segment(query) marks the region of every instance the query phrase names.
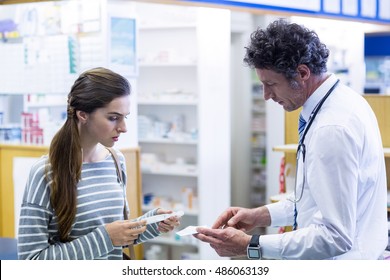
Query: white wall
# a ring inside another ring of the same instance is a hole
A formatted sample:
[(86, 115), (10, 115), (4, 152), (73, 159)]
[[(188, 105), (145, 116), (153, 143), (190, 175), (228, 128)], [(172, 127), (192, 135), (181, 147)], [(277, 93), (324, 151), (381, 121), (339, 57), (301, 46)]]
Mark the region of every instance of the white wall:
[(252, 16), (247, 13), (232, 12), (231, 21), (231, 62), (230, 66), (231, 76), (231, 152), (231, 205), (235, 206), (248, 207), (250, 204), (250, 194), (251, 188), (250, 184), (251, 176), (251, 106), (252, 101), (251, 96), (252, 92), (251, 87), (251, 69), (244, 66), (243, 61), (245, 53), (244, 47), (247, 45), (253, 24)]
[[(230, 153), (231, 149), (230, 142), (230, 86), (229, 82), (230, 72), (230, 11), (219, 9), (200, 8), (198, 16), (198, 27), (197, 31), (199, 52), (198, 70), (199, 84), (199, 140), (198, 149), (199, 176), (198, 180), (199, 190), (199, 224), (212, 226), (215, 220), (230, 204)], [(200, 254), (202, 259), (216, 259), (220, 258), (207, 243), (200, 243)]]

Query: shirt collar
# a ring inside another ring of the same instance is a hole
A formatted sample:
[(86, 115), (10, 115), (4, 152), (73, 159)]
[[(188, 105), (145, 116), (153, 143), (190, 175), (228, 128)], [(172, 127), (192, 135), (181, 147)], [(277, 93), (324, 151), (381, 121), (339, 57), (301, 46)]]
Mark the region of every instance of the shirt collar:
[(302, 113), (301, 111), (302, 117), (306, 120), (304, 121), (308, 121), (310, 115), (316, 106), (329, 90), (336, 82), (337, 81), (337, 77), (333, 74), (331, 74), (315, 91), (306, 101), (303, 106)]

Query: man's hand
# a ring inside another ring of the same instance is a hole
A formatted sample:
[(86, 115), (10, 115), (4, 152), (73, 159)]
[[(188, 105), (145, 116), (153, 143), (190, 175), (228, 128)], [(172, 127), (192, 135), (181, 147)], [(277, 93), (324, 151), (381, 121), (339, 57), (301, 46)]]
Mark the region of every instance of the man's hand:
[(212, 248), (216, 251), (219, 256), (224, 257), (229, 257), (246, 256), (246, 250), (251, 238), (251, 237), (244, 232), (240, 230), (236, 229), (232, 227), (228, 227), (223, 229), (211, 229), (198, 227), (200, 228), (197, 228), (198, 234), (195, 234), (194, 237), (204, 242), (209, 243)]
[(262, 207), (251, 209), (244, 208), (238, 207), (230, 207), (221, 214), (214, 223), (212, 227), (214, 229), (222, 228), (231, 227), (244, 231), (250, 231), (256, 227), (263, 226), (268, 226), (270, 223), (270, 218), (268, 210), (266, 207)]

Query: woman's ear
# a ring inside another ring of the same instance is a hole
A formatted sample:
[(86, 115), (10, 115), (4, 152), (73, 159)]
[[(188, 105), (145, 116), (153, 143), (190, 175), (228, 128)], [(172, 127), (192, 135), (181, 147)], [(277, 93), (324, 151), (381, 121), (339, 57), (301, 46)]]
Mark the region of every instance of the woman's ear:
[(77, 110), (76, 113), (76, 115), (78, 119), (81, 124), (86, 124), (88, 120), (88, 115), (89, 117), (88, 113), (87, 113), (83, 111)]

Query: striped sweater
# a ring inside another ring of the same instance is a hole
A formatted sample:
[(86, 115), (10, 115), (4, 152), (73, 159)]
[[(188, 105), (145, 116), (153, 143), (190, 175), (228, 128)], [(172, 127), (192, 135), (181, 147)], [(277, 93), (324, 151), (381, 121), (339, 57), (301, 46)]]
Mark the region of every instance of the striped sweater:
[[(46, 181), (45, 167), (49, 164), (47, 155), (38, 160), (31, 169), (24, 193), (20, 216), (18, 232), (18, 259), (106, 259), (110, 260), (117, 259), (122, 259), (122, 247), (114, 246), (105, 228), (106, 224), (119, 220), (124, 220), (123, 213), (125, 201), (125, 190), (118, 182), (115, 164), (110, 154), (104, 161), (89, 163), (83, 163), (82, 168), (81, 179), (77, 185), (77, 213), (70, 234), (71, 241), (63, 243), (59, 241), (57, 218), (56, 214), (50, 203), (50, 182)], [(161, 233), (157, 229), (157, 224), (147, 225), (146, 231), (139, 236), (135, 243), (141, 243), (157, 236)], [(126, 171), (124, 155), (117, 150), (122, 169)], [(156, 214), (157, 209), (153, 209), (135, 220), (139, 220)], [(126, 183), (126, 172), (123, 172), (123, 178)], [(129, 207), (126, 201), (126, 210)]]

